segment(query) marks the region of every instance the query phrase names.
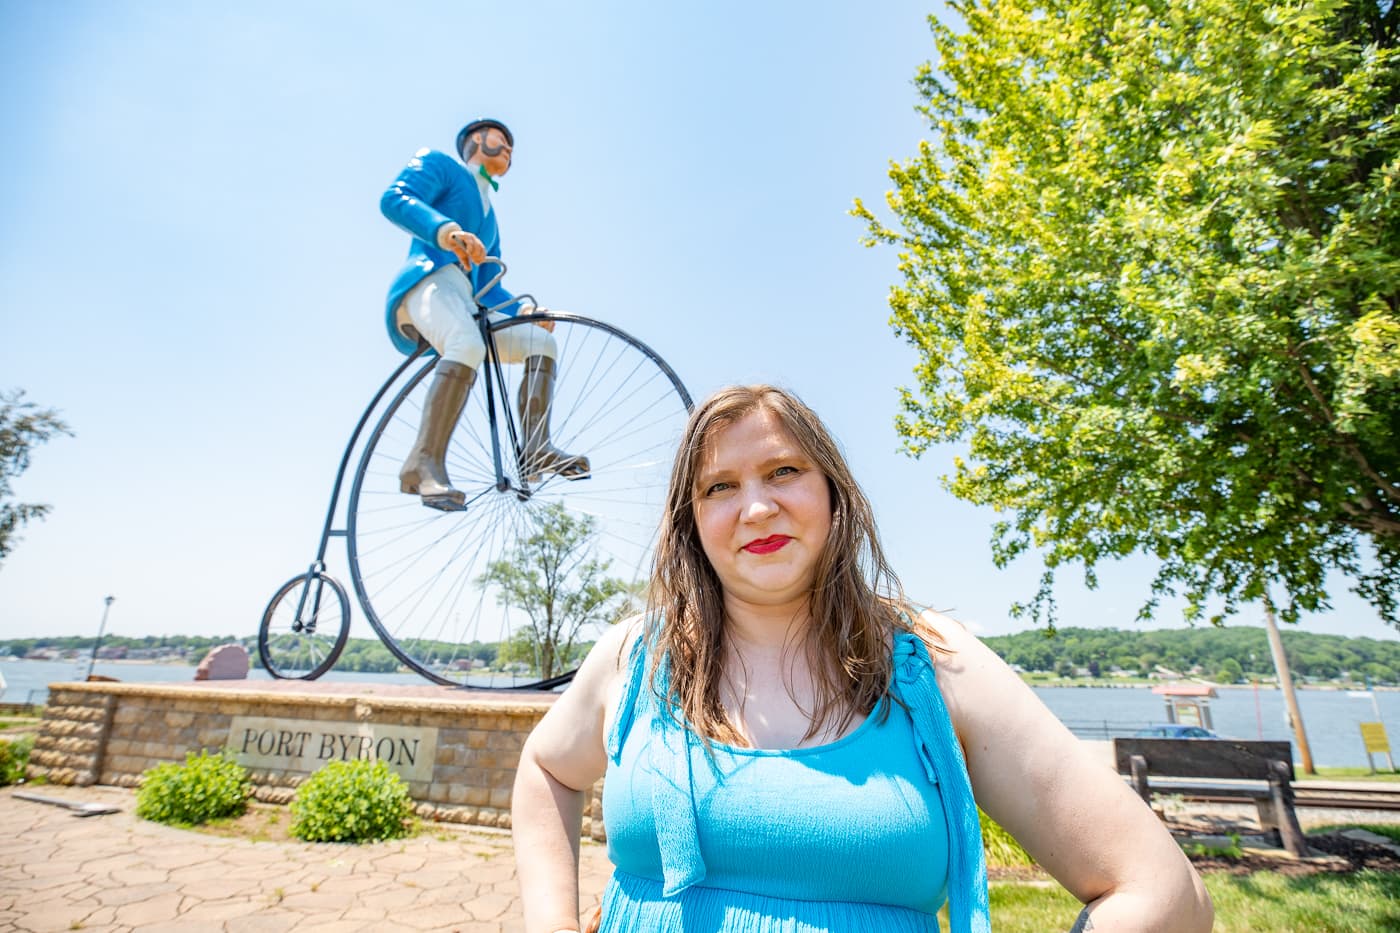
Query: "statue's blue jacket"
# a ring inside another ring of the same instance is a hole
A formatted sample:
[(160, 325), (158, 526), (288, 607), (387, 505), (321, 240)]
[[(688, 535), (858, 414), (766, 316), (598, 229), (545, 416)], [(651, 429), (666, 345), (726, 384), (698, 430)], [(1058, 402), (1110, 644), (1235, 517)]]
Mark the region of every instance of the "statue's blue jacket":
[[(412, 237), (406, 261), (392, 282), (387, 296), (386, 321), (391, 341), (405, 355), (415, 350), (415, 344), (399, 332), (395, 320), (395, 309), (402, 297), (422, 279), (437, 269), (457, 262), (455, 254), (437, 247), (437, 231), (443, 224), (454, 221), (481, 240), (488, 255), (500, 258), (500, 238), (494, 210), (484, 207), (478, 182), (461, 162), (442, 152), (425, 148), (418, 152), (383, 194), (380, 203), (382, 214)], [(500, 271), (498, 265), (475, 265), (469, 275), (475, 292)], [(498, 283), (480, 299), (486, 307), (494, 307), (515, 299)], [(500, 309), (509, 315), (516, 312), (512, 306)]]

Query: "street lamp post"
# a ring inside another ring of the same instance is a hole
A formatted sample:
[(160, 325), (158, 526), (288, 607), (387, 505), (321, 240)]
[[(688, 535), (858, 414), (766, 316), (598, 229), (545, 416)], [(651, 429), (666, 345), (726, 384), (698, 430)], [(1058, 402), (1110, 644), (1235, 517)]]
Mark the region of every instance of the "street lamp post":
[(116, 597), (109, 595), (104, 598), (104, 609), (96, 641), (93, 649), (87, 674), (87, 679), (92, 676), (93, 671), (102, 639), (110, 607)]

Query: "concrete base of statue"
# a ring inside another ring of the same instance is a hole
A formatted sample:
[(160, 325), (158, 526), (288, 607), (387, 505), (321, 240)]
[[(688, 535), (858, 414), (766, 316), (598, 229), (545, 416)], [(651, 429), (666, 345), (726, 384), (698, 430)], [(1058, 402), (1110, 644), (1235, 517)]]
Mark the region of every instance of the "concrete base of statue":
[[(189, 752), (226, 750), (249, 769), (257, 800), (275, 803), (289, 802), (299, 784), (330, 759), (383, 759), (406, 781), (422, 818), (508, 828), (511, 789), (523, 740), (558, 696), (549, 692), (468, 690), (432, 685), (397, 685), (294, 681), (209, 681), (171, 684), (99, 683), (53, 683), (29, 764), (29, 776), (60, 784), (138, 786), (143, 772), (163, 762), (183, 762)], [(600, 781), (586, 807), (584, 834), (601, 839)]]

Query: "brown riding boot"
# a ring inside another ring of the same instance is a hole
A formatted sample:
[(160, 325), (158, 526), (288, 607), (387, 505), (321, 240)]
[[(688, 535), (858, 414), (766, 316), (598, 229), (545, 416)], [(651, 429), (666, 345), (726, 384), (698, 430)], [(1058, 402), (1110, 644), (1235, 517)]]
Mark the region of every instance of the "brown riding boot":
[(452, 487), (445, 465), (446, 450), (476, 377), (476, 370), (463, 364), (442, 360), (437, 363), (424, 405), (418, 437), (400, 472), (401, 491), (410, 494), (420, 494), (423, 505), (445, 511), (460, 511), (465, 509), (465, 494)]
[(587, 456), (566, 454), (552, 445), (550, 437), (550, 415), (555, 379), (555, 360), (544, 356), (530, 356), (524, 361), (524, 372), (517, 400), (523, 446), (522, 465), (528, 481), (537, 482), (543, 473), (553, 473), (571, 480), (586, 478), (592, 469)]

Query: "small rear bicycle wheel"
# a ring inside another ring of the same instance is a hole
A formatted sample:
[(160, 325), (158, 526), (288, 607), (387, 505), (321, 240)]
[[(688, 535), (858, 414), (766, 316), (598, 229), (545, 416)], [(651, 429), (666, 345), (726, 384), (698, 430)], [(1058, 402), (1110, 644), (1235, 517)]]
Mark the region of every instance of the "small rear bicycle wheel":
[(314, 680), (332, 668), (344, 648), (349, 633), (350, 609), (346, 592), (339, 582), (323, 572), (317, 571), (296, 576), (288, 581), (277, 591), (264, 612), (259, 630), (258, 649), (262, 667), (275, 678)]
[[(403, 665), (438, 683), (485, 688), (546, 686), (576, 669), (583, 648), (608, 624), (640, 608), (674, 455), (689, 414), (691, 399), (672, 369), (648, 347), (609, 324), (572, 315), (550, 314), (507, 319), (491, 326), (496, 341), (511, 328), (533, 327), (545, 316), (554, 322), (558, 360), (550, 418), (552, 441), (559, 449), (590, 458), (590, 475), (572, 480), (548, 473), (534, 481), (521, 466), (514, 443), (522, 364), (501, 364), (499, 383), (489, 360), (482, 366), (451, 441), (446, 463), (454, 486), (466, 494), (466, 511), (446, 512), (424, 507), (417, 496), (400, 493), (398, 473), (416, 438), (434, 359), (425, 364), (390, 403), (366, 443), (348, 501), (347, 530), (351, 579), (368, 621)], [(487, 407), (490, 394), (503, 471), (498, 478), (493, 452), (493, 413)]]

